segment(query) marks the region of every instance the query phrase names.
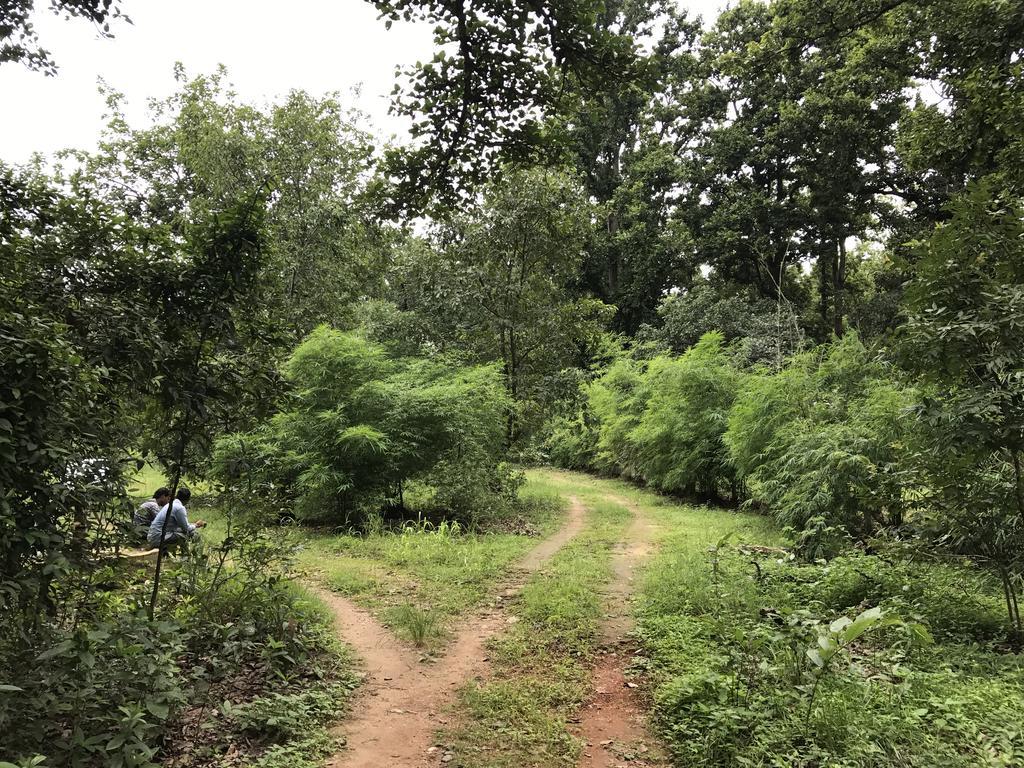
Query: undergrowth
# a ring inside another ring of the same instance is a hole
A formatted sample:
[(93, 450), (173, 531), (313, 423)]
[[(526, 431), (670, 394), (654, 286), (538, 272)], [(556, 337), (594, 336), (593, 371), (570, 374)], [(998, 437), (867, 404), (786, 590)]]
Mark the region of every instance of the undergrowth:
[[(695, 534), (707, 513), (687, 507), (661, 507), (675, 531), (645, 577), (639, 623), (653, 694), (655, 719), (677, 765), (694, 766), (1014, 766), (1024, 764), (1024, 732), (1019, 715), (1024, 702), (1024, 661), (997, 645), (1007, 634), (995, 583), (967, 565), (912, 562), (856, 553), (816, 565), (801, 564), (776, 552), (744, 548), (740, 539), (710, 543)], [(874, 617), (875, 627), (847, 643), (834, 644), (857, 617)], [(733, 515), (715, 511), (724, 520)]]
[(21, 765), (123, 768), (219, 766), (313, 766), (329, 745), (326, 725), (338, 717), (356, 683), (347, 654), (334, 640), (327, 613), (291, 582), (290, 543), (277, 532), (235, 529), (231, 537), (218, 541), (212, 536), (169, 564), (156, 622), (147, 620), (144, 610), (151, 578), (148, 564), (136, 566), (114, 560), (91, 575), (89, 583), (61, 585), (61, 611), (31, 629), (31, 637), (19, 637), (0, 621), (0, 759)]

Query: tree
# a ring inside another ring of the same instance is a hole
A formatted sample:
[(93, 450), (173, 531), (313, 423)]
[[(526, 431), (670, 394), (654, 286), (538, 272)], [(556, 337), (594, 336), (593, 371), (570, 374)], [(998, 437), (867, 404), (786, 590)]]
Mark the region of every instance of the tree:
[(566, 88), (558, 104), (544, 124), (544, 137), (551, 145), (549, 152), (577, 169), (597, 207), (598, 226), (588, 247), (583, 273), (584, 286), (607, 303), (616, 305), (615, 328), (633, 334), (641, 323), (652, 320), (656, 305), (668, 288), (688, 285), (696, 266), (689, 234), (673, 214), (684, 181), (678, 152), (691, 136), (682, 104), (695, 75), (694, 43), (699, 27), (671, 3), (620, 0), (606, 3), (598, 21), (603, 28), (634, 39), (636, 61), (632, 71), (596, 90), (584, 82)]
[(0, 444), (4, 451), (4, 498), (0, 507), (5, 594), (30, 616), (49, 605), (51, 587), (57, 576), (88, 571), (118, 539), (127, 504), (123, 476), (125, 466), (146, 437), (178, 479), (206, 436), (235, 422), (233, 409), (242, 396), (266, 384), (266, 355), (258, 352), (260, 313), (248, 311), (246, 293), (259, 269), (258, 224), (263, 198), (185, 226), (182, 239), (142, 226), (97, 197), (59, 191), (41, 175), (0, 169), (5, 216), (1, 240), (6, 268), (0, 292), (4, 336)]
[[(30, 20), (36, 4), (34, 0), (6, 0), (0, 8), (0, 64), (7, 62), (18, 62), (33, 70), (40, 70), (49, 75), (56, 75), (57, 65), (50, 57), (49, 52), (39, 46), (38, 36)], [(110, 37), (109, 20), (116, 19), (130, 21), (111, 0), (49, 0), (50, 10), (55, 14), (64, 14), (68, 17), (77, 17), (89, 20), (103, 36)]]
[(927, 212), (932, 223), (946, 217), (945, 203), (972, 182), (991, 177), (991, 181), (1017, 195), (1024, 193), (1024, 180), (1019, 159), (1024, 149), (1024, 97), (1019, 86), (1024, 73), (1024, 3), (1019, 0), (1000, 1), (932, 0), (916, 7), (910, 17), (921, 49), (921, 78), (936, 85), (942, 100), (919, 98), (900, 128), (896, 141), (908, 167), (915, 173), (921, 187), (931, 192), (932, 203)]
[(470, 189), (493, 177), (503, 163), (535, 159), (542, 117), (554, 107), (568, 79), (596, 89), (631, 70), (634, 48), (630, 36), (617, 33), (599, 23), (603, 8), (587, 0), (532, 0), (525, 2), (486, 0), (371, 0), (388, 26), (399, 18), (429, 24), (434, 30), (436, 56), (404, 73), (407, 85), (396, 87), (393, 110), (412, 119), (413, 146), (391, 151), (388, 164), (398, 181), (392, 202), (398, 208), (422, 209), (433, 194), (443, 206), (454, 207), (468, 199)]
[(769, 362), (781, 367), (783, 358), (797, 350), (801, 342), (801, 331), (789, 307), (780, 307), (774, 302), (759, 296), (747, 286), (729, 286), (698, 279), (690, 289), (668, 296), (658, 305), (658, 326), (643, 326), (636, 337), (640, 340), (653, 342), (658, 348), (681, 354), (693, 346), (707, 333), (717, 330), (727, 343), (737, 342), (741, 360), (751, 363)]
[(792, 9), (782, 2), (772, 6), (743, 3), (722, 15), (703, 43), (702, 58), (707, 84), (692, 91), (688, 116), (699, 126), (697, 144), (688, 154), (687, 176), (691, 192), (682, 213), (700, 247), (700, 257), (723, 278), (755, 286), (766, 297), (777, 298), (796, 277), (793, 268), (798, 261), (817, 263), (822, 318), (837, 336), (844, 330), (847, 241), (863, 236), (890, 214), (889, 196), (902, 192), (896, 181), (902, 173), (891, 142), (894, 129), (905, 110), (904, 88), (908, 87), (915, 61), (897, 30), (882, 36), (867, 30), (812, 43), (793, 36), (784, 23)]
[(481, 205), (455, 218), (443, 234), (441, 250), (421, 252), (398, 286), (399, 304), (431, 318), (440, 338), (446, 337), (475, 361), (499, 360), (506, 385), (517, 411), (509, 420), (507, 434), (510, 443), (538, 425), (554, 400), (566, 389), (558, 384), (563, 370), (584, 360), (610, 310), (599, 300), (575, 297), (572, 286), (583, 259), (583, 247), (590, 230), (588, 205), (577, 183), (569, 176), (555, 171), (514, 169), (485, 188)]
[[(249, 311), (262, 265), (262, 218), (265, 202), (260, 192), (222, 212), (200, 220), (186, 229), (187, 239), (176, 255), (177, 268), (171, 279), (154, 287), (159, 299), (157, 321), (162, 345), (154, 356), (156, 390), (151, 393), (149, 419), (161, 426), (152, 437), (151, 449), (171, 474), (170, 491), (174, 499), (184, 473), (201, 473), (201, 460), (208, 456), (214, 436), (244, 422), (247, 414), (238, 410), (238, 403), (266, 398), (275, 379), (260, 339), (266, 337), (261, 321), (267, 316)], [(166, 532), (171, 516), (167, 514), (161, 531), (148, 616), (153, 620), (158, 598)]]
[(125, 514), (123, 472), (128, 446), (137, 434), (137, 410), (143, 402), (137, 384), (152, 373), (148, 357), (154, 332), (144, 295), (157, 269), (140, 259), (132, 241), (137, 231), (100, 202), (64, 195), (36, 170), (14, 171), (0, 164), (0, 260), (5, 264), (0, 278), (0, 485), (0, 600), (6, 621), (0, 630), (14, 632), (5, 639), (12, 643), (30, 642), (32, 628), (56, 610), (52, 586), (61, 579), (69, 590), (88, 580), (88, 569), (118, 538), (118, 522)]
[(220, 211), (263, 190), (266, 194), (265, 255), (259, 281), (259, 305), (278, 320), (276, 331), (287, 338), (279, 347), (286, 350), (321, 322), (341, 322), (355, 298), (379, 293), (383, 259), (391, 235), (377, 224), (367, 195), (373, 148), (370, 136), (358, 127), (360, 115), (345, 111), (333, 95), (318, 99), (298, 90), (264, 111), (236, 101), (227, 86), (225, 70), (190, 79), (180, 67), (176, 71), (180, 92), (151, 106), (154, 126), (134, 130), (120, 112), (121, 95), (108, 90), (109, 123), (97, 153), (75, 155), (80, 166), (70, 178), (81, 191), (99, 195), (147, 226), (180, 234), (191, 220)]
[(1002, 580), (1009, 619), (1018, 640), (1024, 637), (1019, 602), (1019, 586), (1024, 564), (1024, 372), (1020, 366), (1024, 356), (1024, 205), (1019, 198), (1001, 196), (990, 184), (974, 185), (951, 205), (949, 221), (937, 227), (931, 238), (919, 244), (922, 256), (907, 296), (911, 315), (903, 333), (905, 360), (929, 388), (918, 412), (927, 430), (917, 457), (926, 493), (936, 512), (927, 526), (940, 544), (991, 564)]

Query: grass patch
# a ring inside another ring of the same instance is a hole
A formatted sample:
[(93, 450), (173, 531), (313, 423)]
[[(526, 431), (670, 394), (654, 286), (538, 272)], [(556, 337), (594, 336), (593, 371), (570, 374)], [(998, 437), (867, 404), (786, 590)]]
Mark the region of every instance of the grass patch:
[(419, 648), (424, 648), (435, 642), (440, 638), (442, 630), (439, 624), (438, 616), (428, 609), (422, 609), (409, 603), (404, 603), (388, 610), (389, 624), (395, 629), (398, 634)]
[[(490, 652), (495, 675), (484, 684), (470, 684), (461, 693), (457, 708), (457, 725), (441, 736), (455, 755), (454, 764), (470, 767), (507, 768), (523, 766), (562, 766), (576, 762), (581, 744), (570, 732), (568, 720), (576, 712), (589, 690), (589, 661), (603, 609), (600, 589), (611, 577), (611, 548), (621, 537), (631, 517), (623, 506), (602, 501), (590, 503), (588, 522), (583, 532), (556, 554), (548, 566), (529, 581), (511, 608), (517, 621), (509, 631), (491, 641)], [(541, 494), (564, 492), (584, 495), (587, 489), (535, 472), (530, 474), (530, 492)]]
[[(638, 624), (647, 660), (657, 724), (678, 766), (945, 766), (1022, 765), (1024, 739), (1018, 713), (1024, 704), (1024, 660), (977, 643), (992, 638), (1000, 607), (993, 585), (974, 569), (862, 555), (843, 556), (825, 565), (801, 565), (773, 555), (741, 551), (737, 543), (773, 544), (779, 538), (765, 520), (688, 506), (653, 505), (670, 532), (644, 578)], [(907, 634), (892, 627), (862, 636), (822, 674), (808, 656), (834, 619), (855, 616), (874, 605), (932, 628), (936, 643), (923, 647), (911, 645)], [(737, 537), (718, 554), (708, 550), (734, 525)]]
[(352, 599), (369, 610), (398, 635), (420, 647), (433, 648), (442, 643), (452, 622), (484, 601), (513, 564), (538, 542), (537, 536), (502, 530), (506, 525), (525, 532), (548, 535), (562, 522), (564, 505), (554, 495), (531, 489), (525, 492), (521, 519), (505, 522), (498, 530), (467, 531), (457, 524), (410, 522), (397, 529), (378, 528), (371, 533), (316, 534), (303, 532), (299, 564), (308, 573), (329, 588)]

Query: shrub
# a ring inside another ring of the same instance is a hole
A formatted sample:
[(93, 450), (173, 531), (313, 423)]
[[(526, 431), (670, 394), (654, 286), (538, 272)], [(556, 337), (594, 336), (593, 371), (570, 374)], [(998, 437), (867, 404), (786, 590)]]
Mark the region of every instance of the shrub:
[[(914, 421), (907, 417), (915, 398), (914, 391), (891, 380), (890, 369), (874, 359), (852, 333), (823, 351), (798, 356), (781, 373), (753, 375), (747, 380), (730, 415), (724, 442), (741, 477), (745, 478), (752, 503), (768, 507), (780, 522), (800, 532), (812, 521), (823, 531), (835, 526), (862, 538), (881, 525), (901, 525), (906, 504), (902, 489), (901, 474), (906, 440)], [(804, 538), (806, 555), (818, 548), (816, 537)]]
[(283, 371), (295, 389), (289, 407), (253, 433), (234, 435), (219, 442), (215, 457), (215, 474), (232, 485), (253, 488), (281, 508), (294, 503), (299, 518), (349, 524), (361, 522), (368, 513), (387, 507), (404, 509), (403, 487), (412, 481), (434, 488), (430, 501), (438, 507), (467, 517), (476, 508), (508, 504), (519, 478), (501, 462), (510, 403), (498, 372), (493, 366), (461, 367), (427, 359), (390, 357), (384, 348), (357, 336), (320, 327), (298, 347)]
[(626, 356), (621, 356), (612, 363), (601, 377), (588, 386), (587, 395), (589, 407), (597, 422), (594, 465), (599, 470), (622, 475), (628, 478), (639, 477), (634, 447), (629, 435), (640, 422), (649, 396), (644, 375), (644, 365)]
[(998, 595), (999, 585), (990, 574), (960, 563), (917, 562), (906, 560), (888, 560), (878, 556), (850, 554), (831, 560), (824, 568), (812, 570), (818, 577), (802, 585), (789, 585), (788, 589), (803, 600), (816, 601), (829, 610), (842, 612), (854, 607), (888, 605), (897, 607), (905, 614), (918, 616), (937, 637), (956, 642), (990, 641), (1004, 635), (1006, 627)]
[(0, 695), (0, 726), (7, 755), (28, 755), (43, 751), (57, 764), (135, 768), (152, 765), (158, 737), (170, 715), (184, 702), (183, 679), (176, 662), (183, 651), (186, 636), (174, 622), (149, 622), (144, 614), (121, 611), (107, 619), (70, 629), (48, 628), (33, 638), (32, 648), (4, 643), (0, 656), (0, 677), (14, 684)]
[(679, 493), (702, 493), (708, 496), (720, 496), (723, 489), (729, 489), (735, 498), (734, 472), (728, 461), (722, 438), (741, 377), (725, 355), (722, 335), (714, 332), (704, 335), (696, 345), (678, 358), (659, 357), (651, 361), (645, 375), (645, 388), (649, 394), (643, 414), (628, 438), (633, 447), (637, 472), (644, 480), (660, 490)]
[(588, 407), (584, 404), (578, 412), (571, 416), (558, 416), (548, 422), (543, 447), (544, 452), (551, 463), (564, 469), (585, 470), (595, 467), (596, 456), (597, 431)]

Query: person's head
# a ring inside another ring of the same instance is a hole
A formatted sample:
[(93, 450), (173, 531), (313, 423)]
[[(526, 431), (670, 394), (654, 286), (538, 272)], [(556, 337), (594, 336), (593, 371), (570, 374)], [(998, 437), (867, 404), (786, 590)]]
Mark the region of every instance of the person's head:
[(171, 498), (171, 494), (169, 489), (165, 487), (159, 487), (152, 496), (158, 505), (163, 506), (170, 502)]
[(184, 486), (178, 489), (176, 498), (183, 504), (187, 503), (190, 499), (191, 495), (191, 491), (186, 487)]

